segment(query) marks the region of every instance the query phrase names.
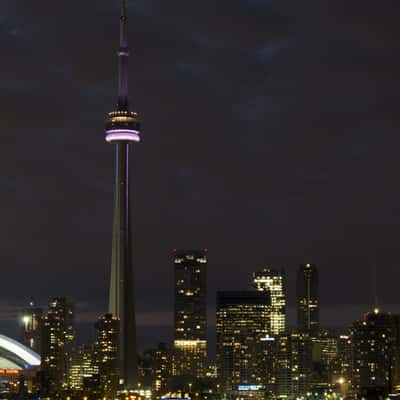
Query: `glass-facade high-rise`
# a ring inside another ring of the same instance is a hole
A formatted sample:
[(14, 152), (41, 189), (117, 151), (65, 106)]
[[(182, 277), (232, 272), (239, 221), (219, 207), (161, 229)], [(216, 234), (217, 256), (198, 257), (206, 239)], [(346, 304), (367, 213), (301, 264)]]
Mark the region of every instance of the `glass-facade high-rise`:
[(312, 340), (308, 333), (294, 330), (281, 335), (277, 339), (275, 370), (276, 376), (276, 395), (280, 398), (287, 398), (291, 399), (304, 398), (309, 390), (311, 385), (312, 361)]
[(54, 298), (49, 304), (49, 309), (43, 320), (41, 369), (43, 376), (44, 387), (43, 390), (45, 394), (55, 394), (70, 387), (70, 376), (69, 371), (71, 366), (73, 345), (75, 340), (74, 309), (73, 304), (65, 298)]
[(318, 284), (319, 284), (318, 277), (318, 270), (314, 264), (304, 264), (299, 267), (297, 275), (297, 321), (299, 330), (310, 333), (310, 335), (317, 335), (319, 328), (319, 303)]
[(120, 319), (112, 314), (106, 314), (98, 318), (95, 328), (96, 326), (96, 339), (94, 347), (94, 357), (95, 363), (100, 375), (100, 383), (103, 395), (107, 397), (115, 395), (119, 387), (120, 368), (119, 357), (120, 335)]
[(255, 388), (261, 392), (265, 392), (268, 382), (266, 381), (269, 373), (266, 369), (268, 365), (267, 354), (263, 350), (265, 346), (263, 342), (272, 339), (268, 336), (269, 332), (269, 314), (271, 301), (269, 292), (255, 291), (226, 291), (217, 293), (217, 321), (216, 325), (217, 335), (217, 367), (219, 380), (222, 390), (233, 395), (242, 388)]
[(202, 250), (184, 250), (182, 251), (175, 251), (173, 256), (174, 268), (175, 291), (174, 302), (174, 354), (175, 352), (173, 371), (175, 375), (191, 375), (195, 377), (204, 377), (206, 372), (207, 348), (207, 315), (206, 292), (207, 270), (207, 262), (206, 251)]
[(270, 268), (264, 268), (264, 269), (253, 273), (253, 283), (256, 290), (261, 291), (269, 291), (271, 297), (270, 320), (271, 325), (270, 330), (273, 335), (278, 335), (284, 332), (286, 327), (286, 301), (285, 290), (284, 273)]
[(94, 355), (93, 346), (81, 345), (74, 349), (72, 354), (72, 358), (71, 367), (69, 372), (70, 376), (70, 385), (71, 389), (76, 390), (85, 390), (85, 379), (92, 378), (98, 374), (98, 368), (94, 360)]

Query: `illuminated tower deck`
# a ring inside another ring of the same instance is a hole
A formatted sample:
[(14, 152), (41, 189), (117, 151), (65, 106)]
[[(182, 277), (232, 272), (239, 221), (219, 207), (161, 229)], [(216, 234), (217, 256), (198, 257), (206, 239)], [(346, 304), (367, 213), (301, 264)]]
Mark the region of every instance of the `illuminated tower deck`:
[(118, 52), (119, 68), (119, 82), (117, 110), (109, 113), (106, 122), (106, 141), (115, 145), (116, 159), (115, 194), (112, 251), (111, 277), (109, 299), (109, 312), (120, 319), (119, 358), (121, 377), (125, 389), (136, 389), (138, 382), (136, 340), (136, 328), (133, 289), (133, 280), (130, 221), (129, 180), (129, 145), (133, 142), (140, 142), (140, 126), (138, 114), (129, 110), (128, 99), (128, 66), (129, 52), (127, 40), (127, 25), (126, 2), (122, 0), (121, 5), (120, 28), (120, 44)]

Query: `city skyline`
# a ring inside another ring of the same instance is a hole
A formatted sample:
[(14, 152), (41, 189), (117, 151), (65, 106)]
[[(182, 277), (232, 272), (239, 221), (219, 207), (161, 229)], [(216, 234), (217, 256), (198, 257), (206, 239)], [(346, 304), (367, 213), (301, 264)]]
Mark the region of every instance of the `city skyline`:
[[(396, 308), (392, 305), (377, 304), (373, 300), (368, 304), (360, 305), (352, 310), (343, 310), (343, 318), (335, 324), (329, 324), (329, 315), (332, 319), (332, 310), (319, 307), (319, 329), (331, 329), (338, 334), (346, 334), (350, 326), (357, 321), (361, 321), (366, 314), (372, 312), (378, 306), (381, 312), (397, 315)], [(176, 335), (174, 331), (178, 325), (174, 321), (174, 313), (181, 308), (173, 304), (167, 314), (158, 316), (161, 320), (160, 325), (149, 323), (150, 328), (158, 328), (151, 334), (144, 324), (138, 324), (139, 337), (138, 344), (138, 351), (142, 352), (149, 348), (154, 347), (159, 343), (164, 342), (173, 344)], [(77, 343), (84, 344), (92, 340), (95, 336), (95, 321), (102, 314), (96, 311), (88, 312), (78, 306), (75, 318), (77, 325)], [(208, 326), (206, 331), (202, 330), (208, 337), (207, 348), (211, 359), (215, 357), (216, 341), (216, 315), (218, 308), (218, 293), (228, 291), (223, 286), (214, 293), (209, 294), (214, 298), (207, 302), (205, 312), (207, 316), (206, 322)], [(34, 310), (40, 309), (32, 300), (30, 305), (23, 308), (19, 307), (17, 313), (10, 316), (10, 326), (3, 332), (18, 339), (21, 326), (25, 324), (23, 316)], [(299, 320), (299, 299), (297, 298), (286, 307), (286, 315), (284, 320), (287, 329), (281, 332), (303, 326)], [(244, 293), (257, 291), (254, 282), (255, 276), (260, 276), (267, 271), (276, 272), (279, 268), (268, 266), (262, 270), (255, 270), (242, 285), (235, 291)], [(184, 260), (183, 256), (193, 254), (204, 255), (208, 254), (208, 250), (179, 250), (173, 249), (174, 263), (178, 260), (179, 264)], [(299, 278), (299, 270), (311, 264), (299, 264), (296, 269), (295, 275)], [(281, 268), (279, 273), (284, 277), (283, 285), (285, 285), (287, 274)], [(284, 289), (284, 299), (293, 294)], [(175, 264), (171, 268), (171, 272), (174, 276)], [(314, 264), (311, 266), (319, 271), (319, 267)], [(319, 279), (316, 283), (318, 288), (321, 283)], [(206, 258), (200, 262), (208, 263)], [(293, 288), (297, 297), (297, 288)], [(195, 321), (190, 321), (189, 328)], [(202, 319), (201, 315), (195, 314)], [(174, 292), (179, 288), (175, 287)], [(357, 315), (353, 319), (352, 315)], [(43, 308), (47, 305), (43, 304)]]
[[(130, 9), (138, 61), (132, 68), (133, 87), (148, 135), (134, 166), (135, 225), (137, 264), (141, 266), (137, 279), (137, 305), (141, 329), (151, 330), (159, 316), (168, 321), (173, 295), (169, 255), (173, 247), (208, 247), (210, 252), (210, 294), (218, 289), (244, 289), (242, 283), (256, 270), (270, 264), (287, 267), (289, 315), (294, 305), (294, 271), (302, 261), (318, 264), (321, 275), (321, 322), (326, 308), (332, 310), (330, 320), (354, 320), (359, 310), (372, 302), (371, 268), (377, 267), (379, 303), (393, 305), (392, 313), (400, 310), (395, 290), (399, 191), (395, 184), (398, 159), (393, 149), (397, 148), (397, 73), (399, 61), (395, 42), (397, 10), (382, 5), (377, 14), (371, 2), (362, 2), (361, 13), (355, 2), (344, 11), (340, 4), (330, 5), (330, 12), (313, 1), (301, 11), (292, 3), (233, 3), (229, 19), (223, 11), (224, 2), (202, 8), (175, 1), (166, 12), (161, 2), (137, 1)], [(117, 26), (109, 2), (86, 3), (76, 8), (74, 2), (44, 9), (5, 0), (6, 17), (1, 19), (4, 49), (9, 55), (4, 65), (4, 89), (0, 98), (4, 119), (4, 139), (3, 256), (7, 285), (0, 307), (3, 321), (33, 297), (43, 306), (52, 295), (65, 294), (76, 299), (84, 311), (99, 314), (106, 310), (113, 193), (109, 185), (113, 178), (110, 150), (102, 141), (100, 119), (113, 102), (116, 70), (112, 56)], [(238, 81), (244, 82), (233, 97), (230, 89)], [(218, 26), (235, 27), (230, 35), (222, 32)], [(334, 23), (327, 14), (335, 15), (342, 25)], [(369, 36), (371, 30), (377, 33), (378, 42)], [(148, 293), (147, 283), (153, 283), (153, 293)], [(151, 282), (154, 275), (161, 277), (158, 282)], [(334, 294), (340, 284), (340, 299)], [(361, 276), (365, 285), (357, 284)]]

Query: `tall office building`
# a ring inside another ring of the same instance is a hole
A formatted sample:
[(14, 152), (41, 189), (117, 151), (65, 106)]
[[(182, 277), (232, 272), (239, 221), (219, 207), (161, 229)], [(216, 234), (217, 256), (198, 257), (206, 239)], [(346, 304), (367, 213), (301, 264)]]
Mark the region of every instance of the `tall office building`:
[(22, 330), (21, 335), (22, 343), (36, 352), (36, 353), (41, 354), (41, 345), (42, 323), (42, 314), (43, 312), (41, 308), (35, 307), (34, 303), (30, 301), (29, 307), (22, 310), (21, 321)]
[(352, 345), (351, 336), (347, 334), (343, 334), (338, 337), (337, 341), (338, 347), (337, 356), (335, 360), (334, 359), (333, 381), (343, 382), (342, 385), (350, 381), (351, 380), (352, 364)]
[(95, 328), (96, 326), (96, 338), (94, 348), (94, 362), (99, 373), (100, 377), (100, 384), (102, 388), (103, 395), (106, 397), (115, 396), (119, 386), (120, 368), (119, 356), (120, 336), (120, 320), (115, 316), (111, 314), (106, 314), (98, 318)]
[(265, 269), (253, 273), (253, 279), (254, 287), (259, 291), (269, 291), (271, 298), (271, 310), (270, 314), (271, 332), (274, 336), (284, 332), (286, 327), (286, 302), (284, 278), (284, 272), (279, 272), (270, 268), (263, 268)]
[(85, 379), (94, 377), (98, 375), (99, 371), (94, 359), (94, 352), (91, 346), (82, 345), (74, 349), (72, 353), (72, 358), (70, 370), (69, 372), (70, 376), (70, 385), (71, 389), (76, 390), (83, 390), (85, 387)]
[(271, 302), (269, 292), (249, 291), (217, 292), (217, 320), (216, 324), (217, 338), (217, 367), (220, 385), (228, 395), (233, 395), (242, 388), (254, 388), (264, 393), (268, 383), (266, 381), (268, 374), (266, 370), (268, 364), (267, 355), (263, 350), (263, 341), (269, 339), (269, 310)]
[(277, 339), (276, 358), (275, 362), (276, 376), (276, 394), (278, 398), (287, 398), (294, 399), (306, 397), (307, 393), (311, 386), (312, 360), (312, 340), (308, 333), (304, 332), (295, 331), (280, 335)]
[(373, 312), (369, 313), (365, 316), (364, 320), (355, 322), (351, 328), (353, 368), (352, 381), (352, 386), (356, 395), (363, 397), (368, 396), (369, 392), (376, 392), (385, 397), (390, 393), (399, 382), (400, 328), (400, 316), (380, 312), (377, 308)]
[(174, 323), (175, 327), (174, 338), (174, 375), (191, 375), (195, 377), (204, 377), (206, 372), (207, 350), (207, 303), (206, 298), (207, 264), (206, 250), (184, 250), (174, 252), (173, 258), (174, 266), (175, 291), (174, 302)]
[(129, 51), (127, 37), (127, 23), (126, 0), (122, 0), (121, 4), (120, 27), (120, 44), (118, 52), (119, 70), (118, 100), (116, 111), (109, 113), (106, 122), (106, 141), (115, 145), (116, 162), (114, 215), (112, 249), (111, 278), (109, 298), (109, 312), (120, 319), (119, 353), (120, 371), (123, 386), (127, 389), (136, 389), (138, 382), (138, 368), (136, 342), (136, 328), (133, 292), (132, 250), (130, 222), (129, 177), (129, 144), (140, 141), (140, 126), (138, 114), (129, 110), (128, 97), (128, 65)]
[(299, 266), (297, 277), (297, 300), (298, 312), (297, 316), (298, 328), (302, 331), (310, 333), (312, 335), (317, 335), (319, 328), (319, 315), (318, 272), (316, 266), (313, 264), (305, 264)]
[(41, 368), (44, 378), (44, 392), (47, 394), (55, 394), (70, 387), (69, 374), (72, 358), (72, 351), (75, 338), (74, 315), (74, 309), (73, 304), (64, 298), (54, 298), (49, 304), (49, 310), (43, 319)]
[(339, 386), (340, 392), (341, 397), (346, 398), (349, 391), (351, 382), (352, 372), (352, 366), (353, 362), (352, 357), (352, 344), (350, 335), (346, 334), (342, 334), (337, 336), (337, 355), (331, 364), (332, 368), (332, 376), (331, 383), (334, 383)]

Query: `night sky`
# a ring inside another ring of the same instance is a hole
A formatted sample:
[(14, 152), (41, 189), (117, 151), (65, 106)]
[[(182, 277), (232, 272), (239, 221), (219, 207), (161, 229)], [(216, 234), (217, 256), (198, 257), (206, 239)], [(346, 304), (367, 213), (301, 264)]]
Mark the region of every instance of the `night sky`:
[[(209, 248), (209, 308), (212, 325), (216, 290), (250, 288), (252, 272), (268, 264), (286, 267), (290, 325), (294, 323), (295, 275), (299, 263), (314, 262), (320, 269), (321, 320), (325, 326), (343, 327), (372, 307), (371, 269), (376, 268), (378, 300), (384, 310), (400, 313), (399, 282), (400, 187), (399, 182), (400, 114), (400, 8), (395, 0), (300, 1), (296, 0), (130, 0), (129, 6), (130, 86), (132, 108), (141, 113), (143, 142), (132, 149), (133, 238), (136, 300), (140, 348), (155, 344), (158, 339), (168, 340), (172, 333), (173, 285), (172, 248)], [(70, 295), (75, 301), (83, 338), (89, 336), (88, 324), (106, 310), (111, 249), (114, 165), (114, 149), (104, 141), (104, 118), (115, 107), (117, 82), (118, 0), (53, 1), (0, 0), (1, 205), (0, 210), (1, 265), (0, 330), (7, 334), (16, 334), (16, 311), (33, 297), (42, 306), (53, 296)]]

